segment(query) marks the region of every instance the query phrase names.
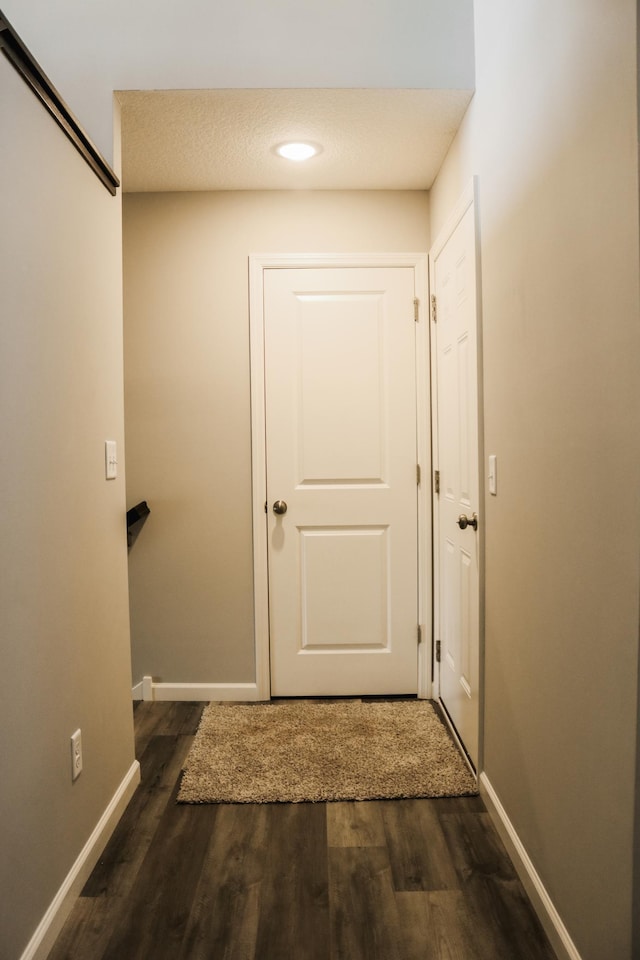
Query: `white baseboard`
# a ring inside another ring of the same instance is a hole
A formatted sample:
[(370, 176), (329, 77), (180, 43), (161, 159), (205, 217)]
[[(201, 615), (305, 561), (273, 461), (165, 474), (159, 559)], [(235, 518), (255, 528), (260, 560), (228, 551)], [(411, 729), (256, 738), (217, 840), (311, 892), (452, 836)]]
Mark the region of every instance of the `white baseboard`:
[(514, 827), (509, 818), (485, 772), (480, 774), (480, 792), (489, 812), (536, 912), (555, 951), (559, 960), (581, 960), (581, 957)]
[(133, 700), (182, 701), (257, 701), (264, 699), (259, 695), (257, 683), (182, 683), (154, 682), (151, 677), (145, 676), (142, 681), (135, 685), (132, 690)]
[(140, 781), (140, 766), (138, 761), (134, 761), (128, 771), (42, 919), (19, 960), (45, 960), (76, 900), (105, 847)]

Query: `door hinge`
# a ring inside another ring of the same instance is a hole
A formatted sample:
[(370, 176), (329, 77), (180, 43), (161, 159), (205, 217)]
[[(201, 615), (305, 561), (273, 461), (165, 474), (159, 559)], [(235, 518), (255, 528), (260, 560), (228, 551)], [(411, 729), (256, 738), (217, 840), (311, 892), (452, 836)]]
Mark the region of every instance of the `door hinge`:
[(422, 632), (421, 625), (417, 625), (417, 641), (419, 645), (422, 641)]
[(436, 295), (432, 293), (431, 298), (431, 318), (434, 323), (438, 322), (437, 321), (437, 304)]
[(434, 490), (436, 494), (440, 493), (440, 470), (434, 470)]
[(417, 464), (416, 467), (416, 477), (417, 485), (420, 485), (421, 481), (421, 468), (419, 464)]
[(414, 320), (417, 324), (419, 321), (419, 300), (418, 298), (414, 298), (413, 302), (414, 308)]
[(437, 640), (435, 644), (435, 659), (437, 663), (441, 662), (441, 641)]

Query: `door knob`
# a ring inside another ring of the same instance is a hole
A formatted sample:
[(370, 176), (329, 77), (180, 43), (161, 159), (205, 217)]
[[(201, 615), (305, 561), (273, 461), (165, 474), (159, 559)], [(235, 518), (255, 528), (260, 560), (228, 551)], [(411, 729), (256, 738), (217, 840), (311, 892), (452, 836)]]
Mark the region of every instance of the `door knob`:
[(470, 519), (464, 514), (462, 514), (458, 517), (457, 522), (461, 530), (467, 529), (467, 526), (471, 526), (474, 530), (478, 530), (478, 518), (475, 512)]
[(273, 505), (273, 510), (275, 514), (280, 515), (284, 515), (287, 511), (288, 507), (286, 502), (282, 500), (276, 500)]

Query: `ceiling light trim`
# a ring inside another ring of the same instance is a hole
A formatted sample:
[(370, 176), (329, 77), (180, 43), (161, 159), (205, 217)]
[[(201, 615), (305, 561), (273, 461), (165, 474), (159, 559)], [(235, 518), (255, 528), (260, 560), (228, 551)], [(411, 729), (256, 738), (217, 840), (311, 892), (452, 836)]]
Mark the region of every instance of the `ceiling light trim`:
[(303, 162), (311, 159), (322, 152), (322, 148), (319, 144), (308, 141), (298, 140), (294, 141), (285, 141), (276, 145), (273, 150), (279, 157), (294, 162)]

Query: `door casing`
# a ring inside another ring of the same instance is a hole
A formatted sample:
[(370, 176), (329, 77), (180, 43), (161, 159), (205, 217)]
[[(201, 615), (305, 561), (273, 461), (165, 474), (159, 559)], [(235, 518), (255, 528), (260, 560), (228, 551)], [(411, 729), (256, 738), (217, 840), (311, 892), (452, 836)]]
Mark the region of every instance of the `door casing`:
[(422, 480), (418, 486), (418, 619), (423, 640), (417, 646), (418, 670), (418, 698), (432, 697), (432, 669), (433, 659), (432, 620), (433, 598), (432, 594), (431, 453), (430, 372), (428, 286), (428, 257), (426, 253), (320, 254), (252, 254), (249, 258), (249, 270), (252, 472), (253, 542), (255, 652), (257, 700), (269, 700), (271, 695), (270, 672), (267, 526), (265, 520), (265, 505), (267, 501), (266, 466), (266, 419), (264, 363), (264, 296), (263, 275), (266, 270), (279, 269), (343, 267), (413, 267), (415, 274), (416, 296), (419, 302), (416, 339), (417, 450)]

